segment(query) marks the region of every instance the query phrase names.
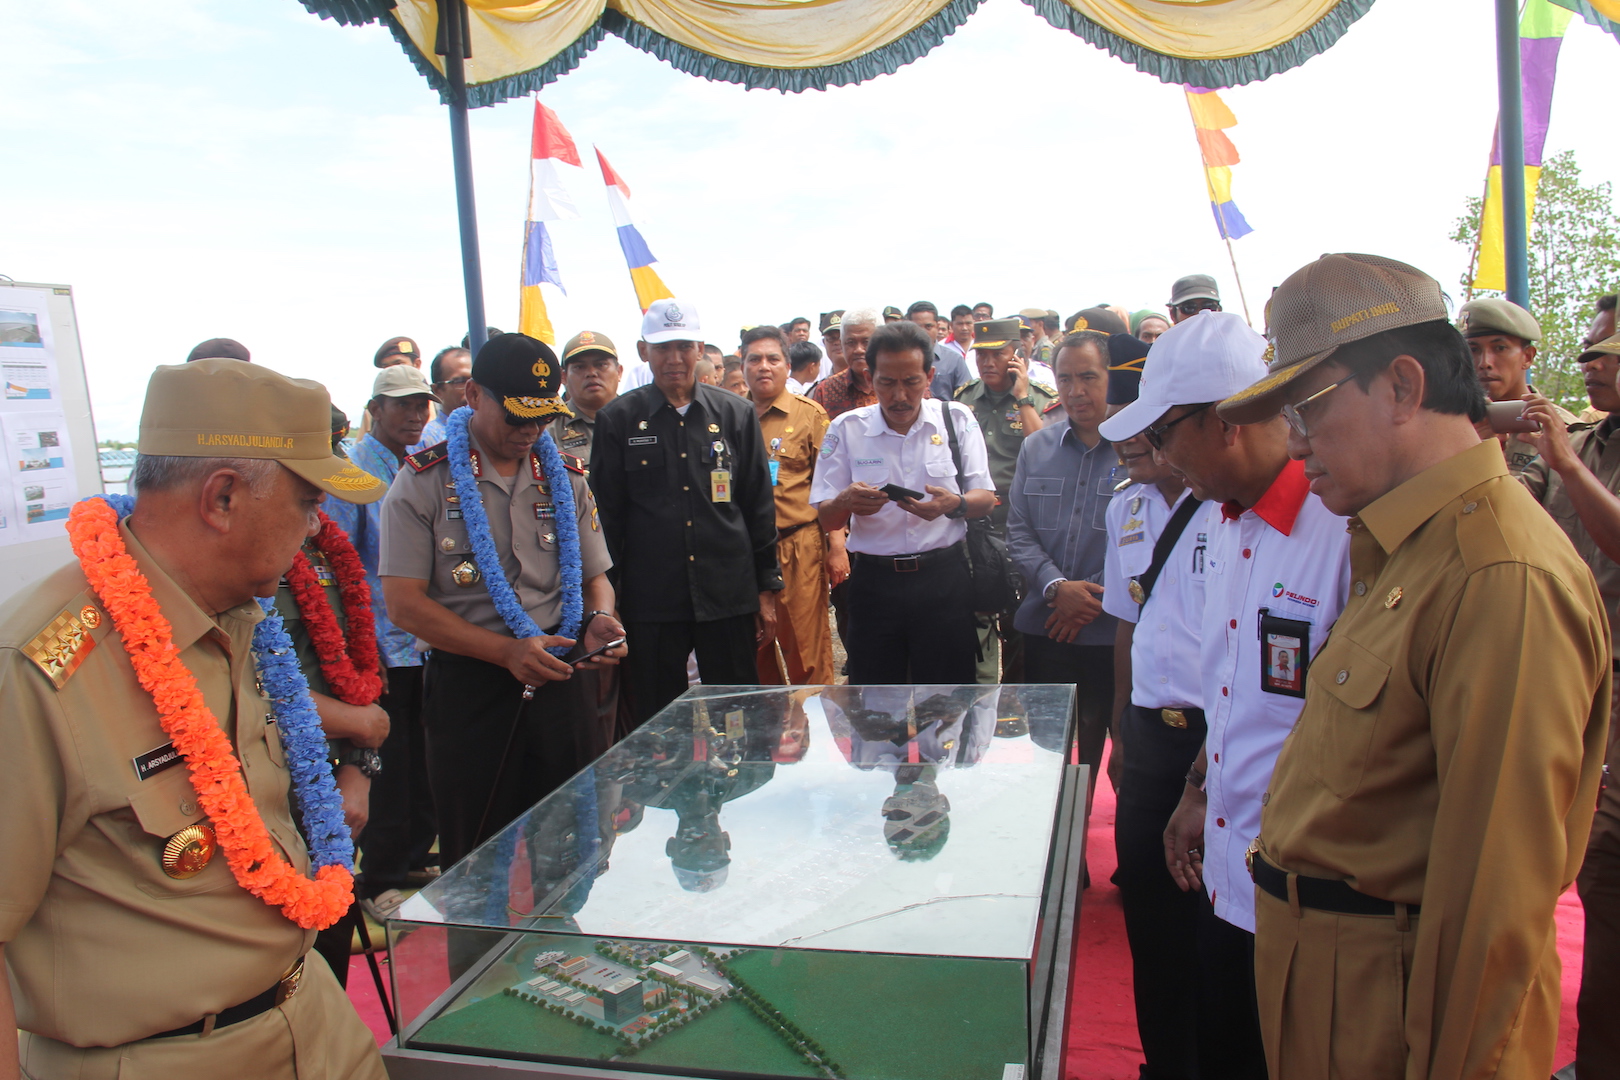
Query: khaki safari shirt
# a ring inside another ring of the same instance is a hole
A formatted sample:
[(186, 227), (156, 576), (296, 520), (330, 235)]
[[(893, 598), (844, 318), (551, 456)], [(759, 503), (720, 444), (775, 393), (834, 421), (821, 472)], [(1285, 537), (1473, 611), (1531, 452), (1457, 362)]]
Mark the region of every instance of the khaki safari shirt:
[[(380, 575), (428, 581), (427, 596), (469, 623), (505, 636), (510, 634), (483, 581), (469, 572), (475, 563), (448, 462), (448, 444), (441, 444), (407, 457), (382, 504)], [(556, 509), (537, 453), (532, 452), (512, 477), (501, 477), (491, 466), (478, 469), (478, 486), (489, 522), (493, 545), (525, 611), (547, 633), (560, 623), (562, 606)], [(607, 571), (611, 565), (594, 501), (577, 459), (569, 468), (581, 547), (582, 582)], [(478, 453), (477, 439), (468, 433), (474, 455)]]
[(1517, 1021), (1553, 944), (1555, 904), (1581, 866), (1599, 780), (1610, 699), (1610, 639), (1597, 587), (1572, 548), (1511, 478), (1496, 446), (1486, 441), (1410, 479), (1351, 518), (1351, 596), (1308, 675), (1304, 710), (1278, 757), (1262, 816), (1261, 852), (1272, 864), (1303, 875), (1339, 879), (1374, 897), (1421, 907), (1413, 967), (1405, 976), (1408, 1077), (1495, 1076), (1498, 1059), (1511, 1060)]
[(759, 420), (768, 462), (777, 462), (776, 484), (773, 488), (777, 528), (779, 533), (819, 520), (817, 510), (809, 501), (809, 493), (817, 456), (829, 422), (826, 412), (818, 403), (799, 395), (784, 392)]
[[(1601, 551), (1582, 524), (1560, 476), (1539, 457), (1528, 463), (1518, 478), (1568, 537), (1596, 579), (1611, 625), (1620, 617), (1620, 566)], [(1570, 446), (1576, 456), (1606, 488), (1620, 496), (1620, 440), (1613, 437), (1620, 419), (1609, 419), (1591, 427), (1577, 426), (1569, 431)], [(1620, 650), (1613, 658), (1620, 661)]]
[(548, 429), (560, 451), (578, 458), (589, 470), (595, 426), (595, 421), (577, 413), (571, 416), (557, 416), (550, 422)]
[[(1011, 390), (997, 393), (986, 388), (982, 380), (975, 379), (958, 390), (955, 398), (973, 410), (984, 434), (991, 475), (998, 501), (991, 518), (998, 527), (1004, 528), (1012, 483), (1019, 453), (1027, 433), (1020, 418), (1020, 409)], [(1035, 413), (1043, 416), (1043, 424), (1052, 420), (1042, 414), (1057, 400), (1055, 390), (1030, 380), (1029, 395), (1033, 400)]]
[[(79, 1047), (119, 1045), (188, 1024), (245, 1001), (271, 987), (309, 948), (315, 937), (237, 884), (221, 851), (193, 878), (173, 879), (162, 870), (161, 855), (166, 839), (203, 818), (185, 763), (178, 756), (141, 776), (134, 760), (160, 761), (167, 746), (151, 696), (140, 686), (112, 623), (75, 562), (57, 570), (0, 608), (0, 937), (15, 986), (19, 1027)], [(236, 750), (250, 794), (280, 853), (300, 874), (310, 872), (306, 849), (289, 812), (290, 778), (277, 731), (257, 684), (250, 643), (262, 610), (252, 601), (213, 616), (201, 610), (153, 560), (124, 522), (120, 532), (171, 625), (180, 657)]]

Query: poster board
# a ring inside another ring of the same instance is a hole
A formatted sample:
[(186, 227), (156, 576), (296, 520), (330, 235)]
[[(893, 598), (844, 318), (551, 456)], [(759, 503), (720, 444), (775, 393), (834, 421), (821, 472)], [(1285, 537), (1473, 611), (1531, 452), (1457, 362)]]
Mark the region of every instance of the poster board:
[(0, 471), (0, 603), (71, 559), (65, 526), (68, 509), (81, 497), (102, 492), (94, 425), (70, 286), (0, 280)]

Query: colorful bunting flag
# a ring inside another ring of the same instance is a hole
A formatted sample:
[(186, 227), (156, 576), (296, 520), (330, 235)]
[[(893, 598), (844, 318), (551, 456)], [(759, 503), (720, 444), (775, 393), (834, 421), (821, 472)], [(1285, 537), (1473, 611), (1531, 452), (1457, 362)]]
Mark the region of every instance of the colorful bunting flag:
[(674, 293), (663, 282), (652, 268), (656, 260), (637, 228), (628, 208), (630, 188), (611, 166), (598, 148), (596, 152), (607, 189), (607, 197), (614, 219), (621, 248), (626, 260), (639, 305), (644, 314), (655, 300), (672, 297)]
[(563, 185), (557, 168), (559, 163), (582, 167), (581, 159), (571, 136), (554, 113), (536, 98), (531, 144), (531, 190), (524, 249), (519, 325), (520, 332), (555, 346), (556, 338), (540, 288), (542, 283), (549, 282), (566, 294), (557, 266), (552, 240), (544, 222), (579, 218), (578, 211)]
[(1231, 166), (1240, 162), (1240, 155), (1224, 130), (1237, 124), (1235, 117), (1214, 89), (1184, 86), (1185, 94), (1200, 147), (1210, 201), (1217, 226), (1224, 240), (1237, 239), (1253, 231), (1231, 197)]
[[(1526, 227), (1527, 236), (1532, 221), (1550, 112), (1559, 50), (1574, 12), (1543, 0), (1527, 0), (1522, 10), (1519, 28), (1521, 73)], [(1504, 253), (1500, 132), (1494, 135), (1472, 288), (1486, 290), (1506, 290)]]

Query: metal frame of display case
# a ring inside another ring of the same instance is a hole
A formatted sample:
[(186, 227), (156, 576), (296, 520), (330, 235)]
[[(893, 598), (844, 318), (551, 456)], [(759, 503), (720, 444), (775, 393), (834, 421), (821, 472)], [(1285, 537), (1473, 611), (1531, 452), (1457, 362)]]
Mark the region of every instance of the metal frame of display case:
[[(1038, 1072), (1019, 1080), (1061, 1080), (1067, 1028), (1085, 847), (1085, 797), (1091, 771), (1087, 765), (1064, 764), (1065, 778), (1056, 810), (1036, 946), (1030, 965), (1031, 1062), (1038, 1062)], [(646, 1080), (650, 1077), (677, 1076), (700, 1080), (723, 1080), (698, 1071), (629, 1070), (491, 1056), (416, 1049), (404, 1046), (397, 1035), (380, 1048), (390, 1080)], [(476, 980), (507, 951), (503, 947), (488, 950), (488, 958), (461, 975), (418, 1016), (431, 1018)], [(402, 1032), (406, 1040), (426, 1021), (418, 1019)], [(725, 1080), (755, 1076), (751, 1073), (726, 1070)], [(516, 929), (509, 934), (514, 943), (527, 935)], [(1069, 740), (1074, 737), (1072, 714)], [(1036, 1008), (1044, 996), (1045, 1009)]]

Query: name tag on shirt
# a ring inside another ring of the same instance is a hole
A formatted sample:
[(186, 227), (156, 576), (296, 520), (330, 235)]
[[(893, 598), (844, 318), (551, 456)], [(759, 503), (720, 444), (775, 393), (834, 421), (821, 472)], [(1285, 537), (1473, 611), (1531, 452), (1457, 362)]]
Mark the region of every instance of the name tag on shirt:
[(731, 490), (731, 475), (729, 470), (720, 469), (710, 471), (711, 493), (711, 501), (715, 503), (728, 503), (732, 501)]
[(447, 509), (447, 517), (451, 520), (458, 520), (462, 519), (463, 514), (461, 510), (456, 508)]
[(633, 437), (628, 440), (628, 445), (634, 446), (653, 445), (658, 442), (657, 436), (644, 436), (640, 437)]
[(182, 762), (181, 754), (171, 742), (142, 754), (131, 759), (139, 780), (144, 781), (161, 772)]
[(1264, 692), (1300, 698), (1305, 698), (1305, 679), (1310, 659), (1309, 636), (1311, 623), (1272, 615), (1268, 608), (1262, 608), (1259, 613), (1261, 688)]

